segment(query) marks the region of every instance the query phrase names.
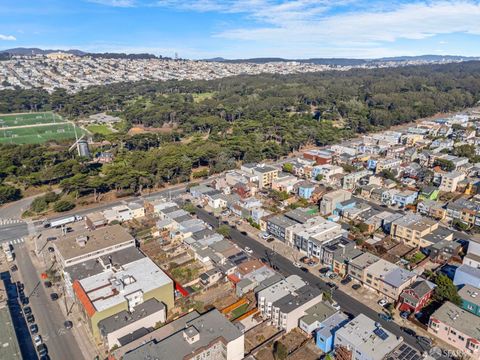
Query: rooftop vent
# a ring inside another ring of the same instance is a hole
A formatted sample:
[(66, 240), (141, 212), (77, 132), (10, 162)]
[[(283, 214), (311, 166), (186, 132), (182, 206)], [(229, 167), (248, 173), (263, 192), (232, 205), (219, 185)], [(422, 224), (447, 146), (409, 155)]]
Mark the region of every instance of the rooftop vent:
[(81, 247), (85, 247), (88, 240), (88, 236), (82, 235), (84, 236), (78, 236), (76, 239), (76, 243)]

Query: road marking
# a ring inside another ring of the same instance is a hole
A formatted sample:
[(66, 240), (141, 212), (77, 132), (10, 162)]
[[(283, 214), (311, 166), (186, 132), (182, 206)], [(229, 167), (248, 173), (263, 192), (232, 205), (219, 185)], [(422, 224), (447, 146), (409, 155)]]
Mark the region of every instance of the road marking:
[(24, 222), (23, 220), (17, 219), (0, 219), (0, 225), (4, 225), (15, 224)]
[(17, 244), (24, 243), (25, 239), (22, 237), (23, 238), (12, 239), (14, 240), (5, 241), (12, 245), (15, 244)]

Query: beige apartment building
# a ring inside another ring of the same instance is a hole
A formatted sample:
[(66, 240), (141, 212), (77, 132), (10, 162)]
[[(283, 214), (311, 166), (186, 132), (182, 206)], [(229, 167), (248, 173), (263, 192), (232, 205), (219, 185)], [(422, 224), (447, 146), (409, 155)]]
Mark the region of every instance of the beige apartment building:
[(403, 290), (409, 286), (417, 279), (417, 275), (383, 259), (381, 259), (374, 255), (365, 253), (352, 260), (349, 264), (348, 274), (357, 280), (367, 287), (388, 299), (396, 301)]
[(259, 188), (262, 189), (266, 187), (270, 187), (272, 185), (273, 181), (277, 179), (278, 177), (279, 170), (271, 166), (265, 165), (259, 165), (254, 168), (253, 169), (253, 173), (258, 176)]
[(441, 182), (440, 187), (439, 185), (439, 190), (446, 192), (455, 192), (459, 183), (460, 182), (465, 179), (465, 174), (460, 172), (450, 172), (442, 175)]
[(438, 222), (434, 220), (426, 218), (418, 214), (409, 214), (392, 222), (390, 234), (393, 239), (402, 241), (407, 245), (413, 247), (419, 247), (421, 244), (421, 239), (438, 228)]

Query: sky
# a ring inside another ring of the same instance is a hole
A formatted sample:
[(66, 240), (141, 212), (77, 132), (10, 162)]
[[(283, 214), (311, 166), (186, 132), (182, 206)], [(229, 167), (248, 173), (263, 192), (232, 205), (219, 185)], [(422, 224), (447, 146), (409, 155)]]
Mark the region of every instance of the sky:
[(90, 52), (116, 52), (137, 53), (144, 52), (173, 57), (176, 52), (182, 58), (198, 59), (221, 57), (233, 59), (259, 57), (308, 58), (319, 57), (374, 58), (405, 55), (409, 56), (426, 54), (480, 56), (480, 0), (427, 1), (423, 0), (362, 1), (358, 0), (49, 0), (0, 0), (0, 49), (19, 47), (37, 47), (45, 49), (78, 49)]

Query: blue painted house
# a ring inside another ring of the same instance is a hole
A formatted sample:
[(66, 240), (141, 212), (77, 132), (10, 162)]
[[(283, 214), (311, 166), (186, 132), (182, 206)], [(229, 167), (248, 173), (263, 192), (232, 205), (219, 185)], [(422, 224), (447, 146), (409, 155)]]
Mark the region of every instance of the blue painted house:
[(465, 285), (458, 291), (458, 295), (462, 298), (462, 303), (461, 307), (465, 310), (470, 312), (480, 317), (480, 289), (470, 285)]
[(367, 162), (367, 169), (375, 171), (376, 169), (377, 164), (377, 160), (375, 159), (369, 159)]
[(453, 281), (454, 285), (470, 285), (477, 288), (480, 288), (480, 269), (464, 264), (456, 269)]
[(356, 200), (352, 198), (353, 199), (350, 199), (337, 203), (336, 207), (333, 211), (333, 214), (336, 215), (342, 215), (342, 212), (347, 209), (351, 209), (355, 207), (356, 205)]
[(407, 190), (400, 192), (393, 195), (393, 203), (401, 207), (404, 207), (411, 204), (414, 204), (417, 198), (418, 194), (418, 193), (413, 191)]
[(307, 200), (310, 199), (315, 189), (315, 184), (312, 183), (308, 181), (303, 181), (298, 184), (297, 183), (298, 191), (298, 195), (299, 197)]
[(334, 349), (334, 345), (335, 334), (338, 329), (342, 328), (345, 324), (349, 322), (348, 318), (343, 312), (338, 312), (327, 319), (321, 323), (320, 327), (315, 331), (315, 338), (317, 347), (321, 349), (323, 352), (328, 353)]

